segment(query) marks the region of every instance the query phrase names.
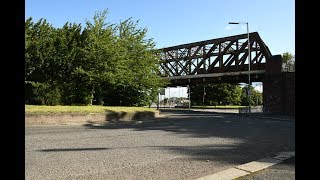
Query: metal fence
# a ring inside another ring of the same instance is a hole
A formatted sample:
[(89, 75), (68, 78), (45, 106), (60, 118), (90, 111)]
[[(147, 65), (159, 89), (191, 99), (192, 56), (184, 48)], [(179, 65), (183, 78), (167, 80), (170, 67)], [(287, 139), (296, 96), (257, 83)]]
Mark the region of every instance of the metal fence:
[[(258, 106), (256, 107), (251, 107), (251, 113), (262, 113), (263, 111), (263, 107), (262, 106)], [(249, 114), (249, 107), (242, 107), (240, 108), (239, 109), (239, 114)]]
[(282, 72), (295, 72), (295, 64), (287, 66), (283, 66), (282, 68)]

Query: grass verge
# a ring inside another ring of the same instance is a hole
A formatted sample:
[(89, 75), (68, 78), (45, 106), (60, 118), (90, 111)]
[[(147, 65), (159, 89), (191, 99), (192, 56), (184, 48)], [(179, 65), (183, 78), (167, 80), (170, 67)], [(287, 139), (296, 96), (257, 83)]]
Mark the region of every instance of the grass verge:
[(83, 113), (96, 113), (115, 112), (129, 112), (127, 113), (134, 112), (155, 112), (156, 110), (152, 108), (140, 107), (132, 107), (112, 106), (99, 106), (95, 105), (91, 106), (52, 106), (32, 105), (25, 105), (25, 113), (28, 114), (38, 114), (59, 113), (70, 113), (74, 114)]

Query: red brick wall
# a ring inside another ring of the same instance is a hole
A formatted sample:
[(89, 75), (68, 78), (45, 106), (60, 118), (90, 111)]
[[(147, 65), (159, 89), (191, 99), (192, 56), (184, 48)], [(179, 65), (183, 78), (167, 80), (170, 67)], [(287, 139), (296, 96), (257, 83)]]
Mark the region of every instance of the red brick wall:
[(266, 68), (265, 77), (263, 83), (263, 91), (264, 111), (266, 113), (277, 114), (281, 114), (282, 110), (281, 95), (281, 83), (282, 85), (281, 77), (281, 73), (282, 59), (281, 55), (276, 55), (278, 56), (274, 56), (267, 61), (266, 64)]
[(283, 101), (284, 107), (283, 107), (285, 115), (286, 114), (291, 115), (295, 115), (295, 72), (283, 72), (282, 76), (283, 86)]
[(270, 79), (264, 81), (263, 84), (263, 95), (264, 107), (265, 113), (276, 114), (281, 114), (282, 110), (281, 101), (281, 76), (269, 76)]
[(268, 60), (266, 64), (266, 68), (265, 77), (263, 83), (263, 89), (264, 111), (265, 113), (278, 114), (295, 115), (295, 72), (281, 72), (282, 59), (281, 55), (277, 55)]

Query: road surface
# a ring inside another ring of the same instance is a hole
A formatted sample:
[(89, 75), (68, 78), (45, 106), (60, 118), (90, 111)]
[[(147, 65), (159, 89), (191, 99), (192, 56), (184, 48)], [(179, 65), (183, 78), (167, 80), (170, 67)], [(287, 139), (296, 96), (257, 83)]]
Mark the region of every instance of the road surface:
[(123, 125), (102, 125), (98, 126), (90, 124), (83, 126), (26, 126), (25, 131), (25, 173), (26, 179), (34, 180), (53, 179), (162, 179), (195, 179), (231, 168), (248, 162), (267, 157), (273, 156), (279, 152), (295, 150), (295, 121), (282, 121), (263, 118), (257, 118), (208, 112), (168, 111), (160, 114), (168, 116), (153, 122), (146, 122)]

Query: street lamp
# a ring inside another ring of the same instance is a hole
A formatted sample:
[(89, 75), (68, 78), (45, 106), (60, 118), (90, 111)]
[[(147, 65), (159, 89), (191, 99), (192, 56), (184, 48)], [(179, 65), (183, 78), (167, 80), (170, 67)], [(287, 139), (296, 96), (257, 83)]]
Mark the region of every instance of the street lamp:
[(249, 102), (248, 100), (249, 106), (249, 115), (251, 115), (251, 101), (250, 103), (251, 99), (250, 86), (251, 85), (250, 80), (250, 71), (251, 57), (250, 44), (249, 33), (249, 29), (248, 22), (229, 22), (229, 24), (246, 24), (247, 28), (247, 32), (248, 46), (248, 65), (249, 63), (248, 68), (248, 96)]

